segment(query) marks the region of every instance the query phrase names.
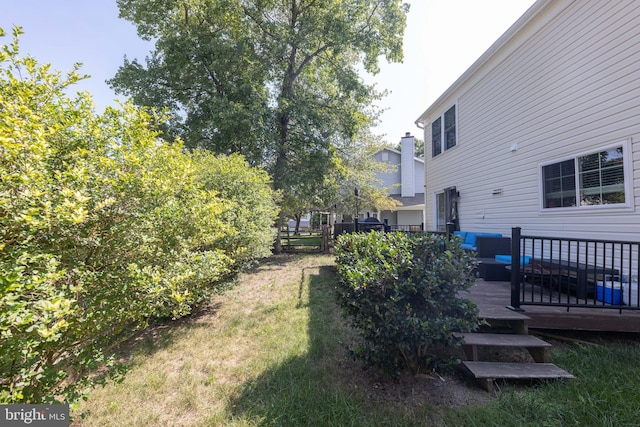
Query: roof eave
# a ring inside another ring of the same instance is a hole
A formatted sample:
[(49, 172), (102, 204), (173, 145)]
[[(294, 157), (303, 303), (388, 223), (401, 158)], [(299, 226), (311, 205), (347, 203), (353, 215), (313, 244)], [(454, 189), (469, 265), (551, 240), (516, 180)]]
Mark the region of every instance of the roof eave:
[(434, 109), (442, 103), (463, 85), (498, 52), (514, 38), (517, 36), (520, 31), (544, 9), (554, 1), (552, 0), (537, 0), (514, 24), (487, 49), (441, 96), (436, 99), (414, 123), (421, 129), (432, 114)]

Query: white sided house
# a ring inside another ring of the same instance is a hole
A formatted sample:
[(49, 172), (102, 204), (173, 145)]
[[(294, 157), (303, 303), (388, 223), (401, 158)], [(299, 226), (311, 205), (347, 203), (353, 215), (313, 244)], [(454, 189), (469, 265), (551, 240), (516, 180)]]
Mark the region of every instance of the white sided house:
[(444, 230), (447, 222), (454, 222), (460, 230), (494, 232), (510, 235), (512, 227), (521, 227), (523, 234), (555, 237), (603, 240), (640, 241), (640, 44), (640, 0), (589, 1), (585, 0), (539, 0), (423, 113), (415, 123), (424, 130), (425, 150), (425, 230)]
[(392, 166), (390, 172), (376, 174), (376, 178), (382, 182), (382, 186), (388, 189), (389, 195), (400, 203), (394, 211), (383, 211), (378, 213), (378, 219), (383, 222), (387, 220), (388, 224), (407, 226), (419, 226), (424, 224), (424, 180), (425, 176), (424, 169), (424, 160), (414, 156), (415, 142), (415, 137), (407, 133), (401, 140), (401, 151), (386, 148), (377, 152), (374, 157), (377, 162), (386, 163)]

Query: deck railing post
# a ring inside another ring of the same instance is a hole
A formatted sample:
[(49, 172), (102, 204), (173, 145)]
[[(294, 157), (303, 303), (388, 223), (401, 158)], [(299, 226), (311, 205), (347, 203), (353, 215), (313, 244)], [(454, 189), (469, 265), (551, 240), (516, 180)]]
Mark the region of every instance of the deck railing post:
[(453, 222), (447, 222), (446, 224), (446, 228), (447, 238), (451, 238), (449, 237), (454, 234), (455, 230), (455, 223)]
[(517, 311), (525, 311), (520, 308), (520, 296), (521, 274), (520, 268), (521, 268), (521, 227), (512, 227), (511, 246), (511, 305), (507, 308)]

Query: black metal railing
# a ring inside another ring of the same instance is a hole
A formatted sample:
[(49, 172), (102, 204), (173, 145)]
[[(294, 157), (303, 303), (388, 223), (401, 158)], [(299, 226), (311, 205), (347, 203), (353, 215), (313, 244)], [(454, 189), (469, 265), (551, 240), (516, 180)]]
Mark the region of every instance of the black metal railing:
[(337, 236), (343, 233), (360, 232), (374, 231), (395, 232), (420, 233), (424, 232), (424, 224), (407, 225), (389, 224), (387, 220), (383, 222), (368, 222), (360, 220), (357, 220), (351, 223), (338, 223), (334, 224), (334, 235)]
[(344, 222), (340, 223), (335, 223), (334, 225), (334, 229), (333, 236), (336, 237), (340, 235), (340, 234), (349, 233), (355, 232), (355, 223), (347, 223)]
[(511, 307), (519, 311), (523, 305), (538, 305), (567, 307), (610, 308), (622, 310), (640, 310), (640, 296), (638, 292), (638, 278), (640, 274), (640, 242), (595, 240), (531, 236), (521, 235), (521, 228), (512, 228), (511, 266)]

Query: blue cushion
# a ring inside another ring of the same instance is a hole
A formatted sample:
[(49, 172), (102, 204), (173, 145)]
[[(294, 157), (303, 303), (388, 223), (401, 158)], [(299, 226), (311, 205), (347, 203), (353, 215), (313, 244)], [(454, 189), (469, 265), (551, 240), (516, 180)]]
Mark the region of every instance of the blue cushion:
[(467, 232), (461, 231), (454, 231), (453, 235), (461, 237), (463, 241), (466, 238)]
[[(513, 258), (509, 255), (496, 255), (494, 259), (498, 262), (507, 264), (511, 264)], [(527, 265), (529, 264), (531, 260), (531, 256), (522, 256), (521, 255), (520, 260), (521, 265)]]
[(476, 240), (477, 234), (472, 232), (468, 232), (466, 235), (464, 242), (464, 243), (475, 247), (476, 245)]
[(453, 234), (462, 238), (463, 242), (461, 245), (462, 248), (468, 250), (477, 251), (476, 241), (478, 236), (485, 237), (502, 237), (502, 234), (498, 233), (481, 232), (459, 231), (454, 231)]
[(479, 232), (474, 234), (478, 235), (476, 236), (487, 237), (502, 237), (502, 234), (498, 233), (497, 233)]

